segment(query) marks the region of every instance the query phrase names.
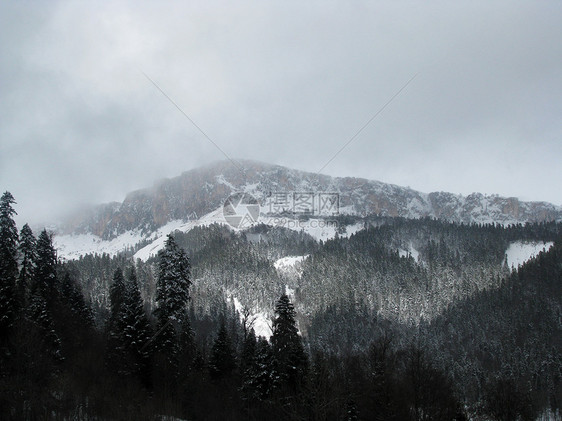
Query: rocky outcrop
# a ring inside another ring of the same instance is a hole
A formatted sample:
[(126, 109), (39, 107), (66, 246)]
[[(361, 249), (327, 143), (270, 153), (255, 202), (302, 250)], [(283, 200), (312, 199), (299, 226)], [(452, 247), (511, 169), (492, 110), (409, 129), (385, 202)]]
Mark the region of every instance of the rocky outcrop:
[(218, 208), (229, 195), (237, 191), (246, 191), (262, 202), (274, 192), (309, 192), (313, 193), (328, 192), (338, 194), (341, 212), (362, 215), (398, 216), (408, 218), (432, 217), (461, 223), (500, 223), (504, 224), (562, 220), (562, 208), (543, 202), (523, 202), (515, 198), (504, 198), (496, 195), (488, 196), (479, 193), (463, 196), (445, 192), (423, 193), (407, 188), (371, 180), (350, 177), (340, 178), (294, 170), (280, 166), (251, 161), (239, 161), (239, 167), (226, 160), (185, 172), (178, 177), (158, 181), (153, 187), (136, 191), (129, 194), (122, 203), (102, 205), (76, 215), (63, 226), (63, 233), (80, 233), (89, 232), (107, 240), (129, 230), (138, 230), (148, 234), (172, 220), (197, 218)]

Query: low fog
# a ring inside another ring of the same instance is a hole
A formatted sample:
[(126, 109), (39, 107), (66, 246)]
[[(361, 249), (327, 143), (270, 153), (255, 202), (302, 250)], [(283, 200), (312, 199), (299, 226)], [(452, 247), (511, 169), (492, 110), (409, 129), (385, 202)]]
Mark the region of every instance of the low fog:
[(1, 2), (0, 10), (0, 189), (11, 191), (17, 201), (18, 222), (53, 222), (67, 211), (87, 203), (121, 201), (128, 192), (209, 162), (230, 158), (247, 158), (330, 175), (363, 177), (406, 186), (422, 191), (483, 192), (562, 204), (562, 126), (560, 122), (562, 107), (562, 3), (558, 1), (530, 2), (375, 2), (152, 2), (121, 1), (96, 3), (62, 2)]

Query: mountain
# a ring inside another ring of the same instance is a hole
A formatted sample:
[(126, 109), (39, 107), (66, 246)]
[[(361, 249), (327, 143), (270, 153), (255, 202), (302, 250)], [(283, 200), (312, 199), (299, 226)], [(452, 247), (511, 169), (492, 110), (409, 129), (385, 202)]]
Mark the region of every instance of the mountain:
[[(497, 419), (517, 419), (497, 416), (498, 407), (523, 414), (519, 419), (547, 419), (548, 414), (559, 414), (562, 397), (561, 366), (562, 226), (560, 208), (544, 203), (525, 203), (518, 200), (477, 194), (464, 197), (446, 193), (421, 193), (407, 188), (361, 179), (328, 177), (261, 163), (242, 161), (242, 170), (227, 162), (209, 165), (128, 195), (124, 202), (107, 204), (76, 215), (54, 239), (60, 263), (59, 272), (71, 275), (92, 307), (96, 326), (104, 326), (111, 310), (111, 288), (116, 270), (134, 268), (146, 314), (156, 314), (159, 259), (151, 259), (164, 245), (166, 234), (174, 232), (175, 243), (185, 251), (191, 264), (188, 313), (198, 351), (197, 367), (204, 367), (204, 357), (212, 354), (219, 325), (229, 326), (233, 349), (244, 349), (247, 331), (252, 327), (256, 336), (270, 338), (276, 300), (286, 293), (295, 309), (295, 325), (311, 355), (311, 376), (330, 370), (327, 379), (312, 377), (312, 389), (327, 384), (324, 394), (342, 387), (329, 401), (342, 402), (354, 395), (363, 414), (383, 414), (380, 419), (391, 419), (397, 408), (413, 408), (412, 404), (398, 399), (395, 408), (385, 396), (422, 396), (427, 390), (440, 394), (443, 388), (461, 397), (467, 417), (446, 413), (426, 419), (478, 419), (491, 413)], [(436, 410), (434, 395), (426, 395), (427, 408)], [(320, 419), (340, 419), (342, 407), (329, 416)], [(205, 386), (192, 388), (206, 393), (215, 389)], [(194, 377), (205, 378), (195, 366)], [(244, 391), (238, 383), (233, 391)], [(409, 419), (408, 411), (398, 419)]]
[[(104, 204), (75, 215), (61, 226), (57, 243), (61, 247), (63, 257), (66, 249), (81, 253), (73, 242), (86, 242), (89, 247), (82, 249), (94, 251), (92, 243), (100, 245), (102, 251), (115, 252), (122, 248), (157, 239), (175, 229), (187, 230), (196, 225), (225, 221), (222, 210), (227, 198), (237, 192), (247, 193), (259, 203), (259, 222), (271, 223), (271, 216), (284, 216), (284, 222), (294, 220), (296, 211), (298, 217), (328, 219), (344, 215), (359, 217), (370, 215), (412, 218), (429, 217), (456, 223), (499, 223), (504, 225), (531, 222), (562, 221), (562, 208), (545, 202), (523, 202), (518, 199), (475, 193), (465, 196), (442, 192), (422, 193), (409, 188), (367, 179), (348, 177), (334, 177), (291, 169), (281, 166), (240, 159), (235, 166), (231, 161), (221, 161), (185, 172), (177, 177), (159, 181), (150, 188), (138, 190), (128, 194), (122, 203)], [(334, 236), (336, 229), (312, 233), (323, 240)], [(351, 229), (351, 233), (362, 227), (358, 224)], [(78, 240), (76, 235), (89, 236)]]

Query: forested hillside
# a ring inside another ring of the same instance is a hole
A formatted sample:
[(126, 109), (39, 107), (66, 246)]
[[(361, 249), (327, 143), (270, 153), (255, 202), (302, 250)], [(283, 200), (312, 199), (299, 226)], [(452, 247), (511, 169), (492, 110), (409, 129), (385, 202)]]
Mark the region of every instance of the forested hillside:
[[(36, 236), (26, 224), (19, 231), (13, 220), (15, 199), (6, 191), (0, 202), (0, 279), (1, 321), (0, 419), (202, 419), (300, 419), (463, 420), (467, 419), (530, 420), (559, 411), (562, 400), (562, 279), (561, 224), (555, 222), (509, 226), (462, 224), (426, 219), (342, 216), (364, 224), (365, 230), (319, 243), (305, 233), (261, 224), (241, 233), (216, 224), (170, 235), (159, 255), (146, 261), (133, 260), (131, 251), (118, 255), (86, 255), (77, 260), (60, 261), (47, 230)], [(519, 268), (510, 267), (509, 249), (514, 244), (544, 245), (544, 251)]]

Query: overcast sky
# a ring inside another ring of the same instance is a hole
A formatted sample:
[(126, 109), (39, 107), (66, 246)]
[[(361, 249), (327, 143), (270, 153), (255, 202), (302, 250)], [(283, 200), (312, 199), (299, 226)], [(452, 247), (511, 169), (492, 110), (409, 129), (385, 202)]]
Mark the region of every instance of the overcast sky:
[(475, 191), (562, 204), (562, 1), (407, 2), (403, 1), (148, 2), (114, 1), (101, 2), (0, 2), (0, 189), (11, 191), (17, 200), (18, 222), (51, 221), (62, 210), (81, 204), (124, 200), (126, 193), (209, 162), (225, 158), (146, 78), (144, 72), (230, 157), (254, 159), (310, 171), (320, 170), (414, 75), (418, 75), (322, 172), (330, 175), (363, 177), (411, 187), (424, 192), (448, 191), (465, 195)]

